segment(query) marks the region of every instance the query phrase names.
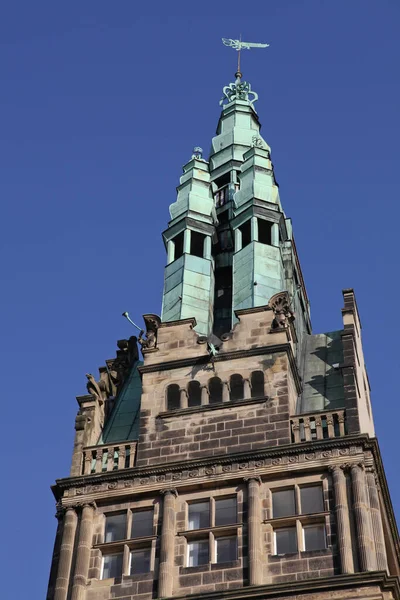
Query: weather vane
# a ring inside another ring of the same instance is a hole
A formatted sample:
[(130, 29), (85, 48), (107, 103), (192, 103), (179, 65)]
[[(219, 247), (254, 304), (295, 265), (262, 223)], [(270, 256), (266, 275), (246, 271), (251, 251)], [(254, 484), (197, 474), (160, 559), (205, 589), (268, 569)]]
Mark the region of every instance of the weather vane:
[(250, 50), (252, 48), (264, 48), (269, 47), (269, 44), (247, 42), (241, 41), (241, 35), (239, 40), (235, 39), (221, 38), (224, 45), (234, 48), (238, 53), (237, 77), (241, 77), (240, 65), (241, 55), (241, 50), (246, 49)]

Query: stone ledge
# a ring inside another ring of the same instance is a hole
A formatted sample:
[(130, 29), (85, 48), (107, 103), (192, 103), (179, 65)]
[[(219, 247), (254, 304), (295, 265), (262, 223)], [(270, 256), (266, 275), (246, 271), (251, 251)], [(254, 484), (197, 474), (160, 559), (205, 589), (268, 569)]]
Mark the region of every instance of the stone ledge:
[[(207, 600), (233, 599), (238, 600), (249, 598), (263, 600), (267, 598), (273, 598), (285, 596), (297, 596), (300, 594), (304, 595), (309, 593), (314, 600), (316, 597), (316, 593), (329, 593), (343, 589), (344, 592), (350, 588), (361, 588), (367, 586), (380, 586), (383, 590), (391, 591), (395, 600), (400, 600), (400, 585), (399, 578), (394, 576), (388, 576), (385, 571), (376, 571), (372, 572), (365, 572), (348, 575), (340, 575), (302, 581), (292, 581), (289, 583), (282, 583), (238, 588), (226, 590), (220, 590), (216, 592), (207, 592)], [(204, 599), (204, 593), (200, 592), (179, 596), (180, 600), (191, 600)], [(165, 599), (166, 600), (172, 600), (176, 596)]]
[(155, 417), (164, 419), (173, 418), (184, 415), (196, 413), (200, 413), (205, 411), (220, 410), (226, 408), (232, 408), (256, 404), (260, 404), (271, 400), (267, 397), (255, 398), (245, 399), (238, 401), (221, 402), (213, 404), (198, 405), (193, 407), (184, 408), (161, 412)]

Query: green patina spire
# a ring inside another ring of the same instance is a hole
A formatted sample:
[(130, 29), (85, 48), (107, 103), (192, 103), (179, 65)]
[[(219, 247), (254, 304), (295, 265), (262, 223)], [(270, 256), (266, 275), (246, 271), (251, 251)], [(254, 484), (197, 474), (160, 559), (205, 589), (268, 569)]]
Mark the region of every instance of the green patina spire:
[(168, 251), (168, 262), (165, 273), (162, 320), (169, 321), (195, 317), (197, 322), (196, 331), (203, 335), (228, 333), (236, 320), (235, 311), (265, 305), (278, 292), (287, 291), (293, 307), (300, 317), (295, 320), (298, 339), (309, 329), (308, 302), (294, 244), (290, 221), (283, 212), (271, 157), (271, 149), (260, 133), (261, 126), (254, 104), (258, 97), (248, 82), (242, 80), (239, 64), (235, 81), (223, 87), (222, 109), (215, 136), (212, 140), (209, 161), (203, 160), (201, 149), (196, 148), (190, 161), (184, 166), (176, 202), (170, 206), (171, 220), (163, 235)]

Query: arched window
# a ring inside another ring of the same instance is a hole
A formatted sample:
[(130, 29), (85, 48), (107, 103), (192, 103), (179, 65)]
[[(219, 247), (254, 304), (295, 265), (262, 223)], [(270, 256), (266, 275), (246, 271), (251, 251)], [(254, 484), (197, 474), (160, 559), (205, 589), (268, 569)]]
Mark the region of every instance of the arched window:
[(188, 405), (189, 407), (193, 406), (197, 406), (201, 405), (201, 386), (199, 382), (197, 381), (190, 381), (188, 385), (187, 392), (188, 390)]
[(233, 401), (242, 400), (244, 397), (244, 386), (243, 377), (239, 374), (235, 374), (230, 377), (230, 400)]
[(167, 388), (167, 410), (174, 410), (180, 408), (180, 390), (179, 385), (175, 384), (170, 384)]
[(254, 371), (251, 375), (251, 398), (260, 397), (264, 397), (265, 394), (264, 389), (264, 375), (263, 371)]
[(209, 380), (208, 384), (209, 398), (209, 402), (210, 404), (222, 402), (222, 383), (221, 379), (217, 377), (214, 377)]

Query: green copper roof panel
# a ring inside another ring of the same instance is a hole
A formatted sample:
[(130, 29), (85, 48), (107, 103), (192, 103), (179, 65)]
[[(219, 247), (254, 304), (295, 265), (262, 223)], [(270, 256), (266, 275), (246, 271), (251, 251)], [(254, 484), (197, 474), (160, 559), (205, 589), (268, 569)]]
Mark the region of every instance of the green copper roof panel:
[(312, 335), (306, 335), (306, 350), (303, 377), (304, 384), (301, 401), (300, 412), (308, 412), (334, 409), (345, 407), (344, 398), (343, 378), (340, 370), (332, 365), (343, 363), (343, 350), (341, 338), (341, 330), (329, 333)]
[(140, 407), (142, 388), (141, 379), (137, 367), (143, 364), (141, 360), (134, 364), (124, 385), (120, 393), (117, 398), (116, 405), (105, 427), (99, 443), (102, 444), (107, 444), (119, 441), (137, 440), (139, 436), (139, 427)]

